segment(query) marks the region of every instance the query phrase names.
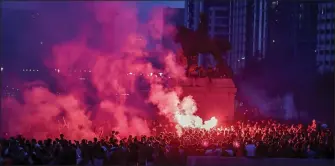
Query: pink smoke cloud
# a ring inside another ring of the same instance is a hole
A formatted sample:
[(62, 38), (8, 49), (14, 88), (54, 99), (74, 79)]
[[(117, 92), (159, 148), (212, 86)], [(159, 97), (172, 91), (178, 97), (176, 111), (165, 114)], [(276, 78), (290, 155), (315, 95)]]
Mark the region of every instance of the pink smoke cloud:
[[(2, 105), (4, 112), (1, 127), (11, 135), (20, 134), (41, 139), (47, 137), (56, 137), (63, 132), (67, 138), (76, 139), (86, 138), (91, 139), (102, 133), (107, 133), (117, 129), (123, 137), (129, 134), (139, 135), (151, 133), (146, 120), (142, 117), (147, 117), (148, 111), (141, 108), (135, 108), (126, 104), (127, 94), (142, 92), (136, 87), (136, 78), (143, 77), (151, 86), (148, 101), (158, 106), (161, 115), (168, 117), (172, 122), (179, 123), (176, 113), (194, 118), (202, 124), (202, 118), (193, 116), (197, 109), (194, 100), (190, 97), (180, 101), (179, 97), (182, 91), (180, 87), (166, 88), (162, 85), (163, 80), (152, 73), (160, 72), (152, 66), (151, 62), (145, 59), (150, 51), (146, 47), (148, 43), (148, 38), (158, 39), (165, 35), (173, 35), (163, 32), (162, 28), (165, 24), (161, 8), (153, 10), (149, 22), (143, 23), (138, 22), (136, 5), (130, 3), (104, 2), (99, 2), (87, 7), (87, 11), (93, 13), (96, 22), (100, 28), (98, 34), (91, 26), (95, 23), (85, 23), (79, 31), (78, 36), (72, 40), (59, 43), (52, 47), (52, 55), (45, 60), (50, 72), (57, 80), (58, 86), (66, 90), (64, 94), (58, 95), (53, 93), (46, 87), (35, 86), (25, 89), (22, 102), (12, 98), (4, 99)], [(164, 62), (164, 71), (173, 79), (185, 79), (184, 68), (176, 63), (174, 53), (171, 51), (157, 50), (162, 52), (156, 56)], [(89, 96), (95, 98), (98, 105), (92, 108), (85, 100)], [(94, 37), (96, 46), (91, 46), (90, 41)], [(85, 77), (87, 82), (80, 81), (77, 77)]]

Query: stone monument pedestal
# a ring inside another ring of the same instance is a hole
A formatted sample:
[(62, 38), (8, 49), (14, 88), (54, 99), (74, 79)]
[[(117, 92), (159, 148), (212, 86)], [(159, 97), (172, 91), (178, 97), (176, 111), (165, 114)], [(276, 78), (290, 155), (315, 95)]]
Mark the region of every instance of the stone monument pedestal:
[(178, 83), (183, 89), (183, 96), (191, 95), (197, 104), (198, 110), (196, 114), (205, 120), (207, 120), (213, 116), (215, 116), (219, 121), (219, 123), (229, 122), (234, 119), (235, 105), (235, 95), (237, 90), (234, 83), (232, 79), (224, 78), (213, 78), (211, 84), (208, 78), (197, 78), (195, 82), (197, 86), (192, 86), (192, 78), (188, 78), (188, 79)]

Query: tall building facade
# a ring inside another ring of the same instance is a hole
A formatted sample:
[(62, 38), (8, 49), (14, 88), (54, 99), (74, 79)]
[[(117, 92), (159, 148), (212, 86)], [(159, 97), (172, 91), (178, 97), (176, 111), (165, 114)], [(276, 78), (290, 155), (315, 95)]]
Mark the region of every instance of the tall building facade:
[(240, 73), (250, 59), (256, 58), (260, 60), (264, 58), (267, 50), (268, 42), (268, 6), (270, 1), (266, 0), (245, 0), (235, 1), (231, 0), (230, 3), (230, 27), (231, 31), (230, 36), (230, 40), (232, 47), (232, 49), (229, 54), (229, 63), (236, 74)]
[(295, 18), (294, 25), (294, 47), (293, 56), (300, 64), (299, 68), (303, 68), (306, 73), (309, 71), (315, 72), (316, 67), (315, 60), (316, 55), (317, 33), (317, 29), (316, 25), (317, 25), (318, 1), (301, 0), (297, 2), (299, 3), (294, 4), (295, 9), (294, 10), (294, 20)]
[[(299, 21), (299, 15), (303, 15), (305, 11), (300, 11), (297, 9), (301, 1), (294, 1), (277, 0), (273, 1), (268, 1), (266, 14), (267, 16), (267, 31), (266, 44), (265, 59), (268, 63), (269, 67), (272, 72), (279, 74), (283, 73), (284, 68), (290, 67), (294, 64), (288, 64), (289, 62), (292, 63), (300, 56), (297, 51), (298, 49), (297, 44), (299, 43), (300, 37), (298, 31), (299, 24), (301, 23), (301, 18)], [(299, 64), (295, 64), (295, 67), (299, 67), (305, 60), (304, 57), (300, 57), (301, 62), (300, 60)], [(306, 27), (299, 26), (302, 28), (301, 30)], [(315, 49), (314, 45), (312, 49)]]
[(200, 14), (203, 10), (203, 0), (185, 0), (185, 16), (184, 14), (185, 19), (185, 23), (184, 23), (186, 27), (194, 30), (198, 28), (197, 27), (200, 21)]
[(317, 36), (316, 55), (316, 59), (318, 68), (321, 73), (325, 72), (330, 71), (334, 72), (335, 50), (335, 12), (334, 8), (335, 6), (335, 2), (333, 1), (323, 1), (318, 4), (317, 25)]
[[(279, 0), (249, 0), (213, 1), (209, 0), (203, 1), (186, 0), (185, 13), (185, 24), (190, 28), (195, 29), (199, 22), (198, 17), (198, 13), (204, 12), (208, 14), (209, 18), (209, 34), (213, 37), (225, 37), (229, 38), (232, 48), (228, 54), (228, 64), (231, 66), (235, 73), (239, 73), (245, 66), (248, 60), (254, 58), (259, 60), (266, 59), (275, 62), (279, 65), (283, 64), (292, 58), (301, 59), (301, 62), (306, 61), (306, 64), (315, 63), (316, 51), (320, 55), (319, 58), (325, 64), (331, 65), (331, 48), (334, 47), (331, 39), (333, 32), (330, 28), (334, 26), (334, 11), (331, 5), (335, 2), (323, 3), (317, 1), (299, 0), (295, 1)], [(320, 12), (323, 7), (325, 12), (324, 16), (318, 16), (319, 22), (318, 28), (329, 28), (322, 30), (318, 30), (318, 47), (317, 45), (317, 32), (316, 27), (317, 21), (318, 3)], [(326, 38), (328, 35), (328, 40), (321, 41), (321, 38)]]
[(229, 7), (229, 15), (229, 26), (230, 32), (229, 37), (232, 48), (230, 52), (229, 53), (228, 60), (230, 65), (235, 72), (236, 74), (245, 64), (246, 45), (247, 41), (247, 0), (242, 0), (238, 1), (231, 1)]
[(213, 6), (214, 7), (209, 7), (208, 13), (209, 19), (209, 34), (211, 37), (224, 38), (229, 38), (230, 31), (229, 26), (229, 7), (227, 6), (221, 6), (217, 7)]
[[(200, 20), (200, 13), (205, 13), (208, 18), (208, 33), (211, 37), (222, 38), (229, 38), (230, 31), (229, 24), (229, 14), (230, 16), (229, 9), (230, 1), (205, 0), (185, 0), (185, 26), (191, 29), (196, 30), (198, 27)], [(204, 63), (211, 63), (208, 65), (215, 65), (215, 61), (212, 55), (208, 57), (211, 57), (207, 60), (204, 58), (208, 56), (200, 55), (198, 61), (198, 65), (204, 65)]]
[(260, 60), (265, 58), (270, 61), (277, 62), (277, 66), (283, 64), (293, 58), (299, 59), (306, 64), (313, 66), (311, 64), (315, 56), (316, 38), (316, 28), (317, 2), (315, 2), (304, 0), (290, 1), (280, 0), (243, 0), (239, 1), (231, 1), (231, 26), (232, 32), (230, 37), (232, 45), (232, 49), (230, 54), (232, 67), (237, 72), (244, 68), (246, 62), (253, 58)]

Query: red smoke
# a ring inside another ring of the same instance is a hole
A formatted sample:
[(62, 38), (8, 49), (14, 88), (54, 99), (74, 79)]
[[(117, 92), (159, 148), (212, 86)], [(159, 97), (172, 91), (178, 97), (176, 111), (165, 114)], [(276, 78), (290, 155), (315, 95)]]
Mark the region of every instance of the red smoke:
[[(144, 24), (139, 22), (136, 17), (137, 13), (136, 6), (128, 3), (106, 2), (98, 2), (87, 9), (95, 14), (95, 19), (101, 28), (99, 33), (94, 32), (88, 23), (79, 30), (78, 36), (72, 40), (63, 42), (53, 46), (51, 57), (46, 60), (51, 73), (56, 77), (60, 88), (66, 89), (66, 93), (59, 95), (54, 94), (47, 88), (36, 87), (24, 89), (24, 101), (20, 102), (10, 98), (3, 99), (2, 105), (3, 109), (2, 120), (2, 131), (9, 132), (9, 135), (22, 134), (29, 137), (34, 137), (39, 139), (47, 137), (55, 137), (62, 133), (68, 138), (73, 139), (92, 138), (102, 132), (106, 133), (117, 129), (121, 135), (134, 134), (134, 135), (151, 134), (148, 126), (143, 117), (147, 117), (148, 111), (137, 107), (132, 107), (122, 102), (130, 94), (138, 92), (135, 82), (137, 77), (142, 75), (151, 85), (151, 96), (148, 101), (157, 105), (161, 114), (176, 122), (175, 115), (176, 111), (180, 114), (180, 110), (175, 110), (179, 102), (180, 88), (176, 91), (163, 88), (161, 78), (151, 74), (158, 72), (146, 58), (148, 54), (147, 45), (149, 39), (159, 40), (163, 35), (173, 35), (164, 33), (161, 28), (168, 27), (169, 32), (173, 32), (170, 25), (164, 25), (161, 9), (155, 9), (148, 22)], [(184, 68), (175, 63), (175, 56), (171, 49), (158, 55), (159, 59), (164, 62), (165, 70), (171, 78), (182, 80), (184, 76)], [(88, 96), (94, 97), (98, 103), (96, 107), (90, 109), (84, 100)], [(80, 81), (77, 77), (88, 77), (88, 82)], [(190, 113), (185, 113), (191, 116), (196, 110), (196, 106), (193, 106)], [(195, 105), (193, 99), (191, 99), (182, 101)], [(95, 47), (91, 46), (90, 41), (95, 39)], [(120, 101), (115, 99), (116, 95), (120, 96)], [(158, 43), (156, 50), (161, 48)], [(92, 91), (90, 86), (97, 90)]]

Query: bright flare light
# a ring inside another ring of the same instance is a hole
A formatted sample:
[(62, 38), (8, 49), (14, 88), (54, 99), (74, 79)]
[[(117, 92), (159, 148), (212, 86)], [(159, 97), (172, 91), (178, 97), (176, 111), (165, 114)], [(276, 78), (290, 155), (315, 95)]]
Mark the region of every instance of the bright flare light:
[(206, 121), (202, 121), (204, 120), (198, 116), (197, 116), (193, 114), (197, 111), (197, 107), (195, 101), (191, 98), (193, 97), (189, 96), (183, 99), (179, 105), (180, 110), (179, 108), (174, 114), (177, 125), (181, 126), (183, 128), (198, 128), (202, 129), (209, 130), (213, 128), (217, 125), (218, 121), (215, 117), (213, 117), (210, 119)]

